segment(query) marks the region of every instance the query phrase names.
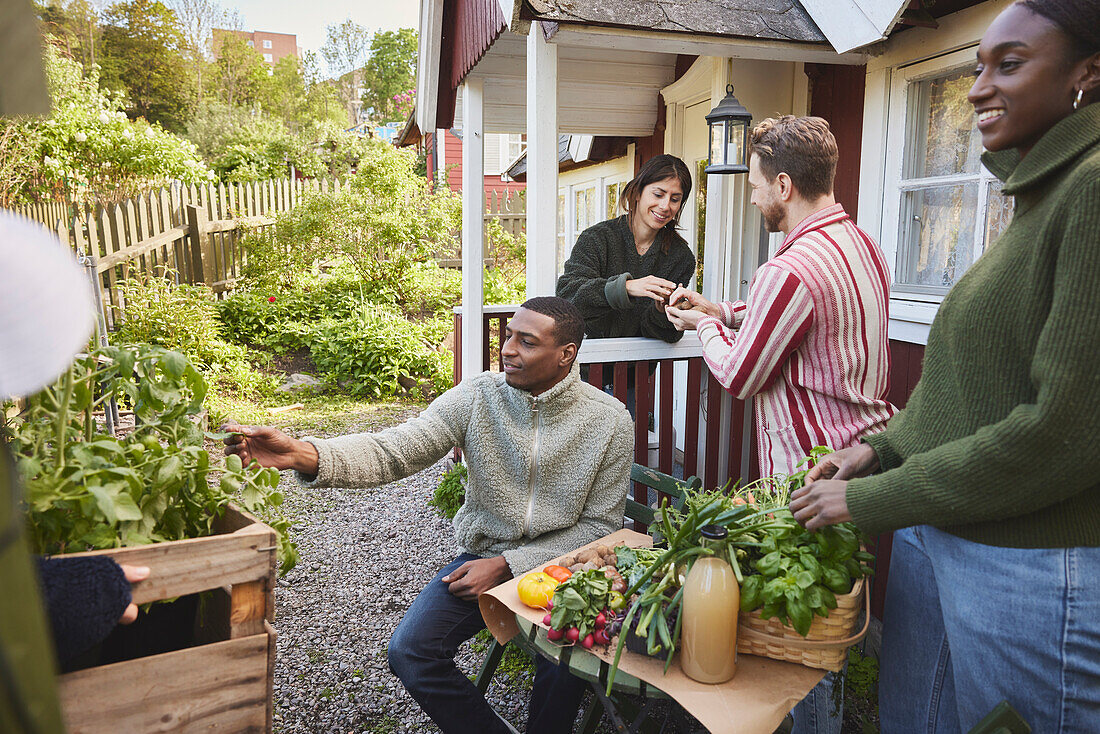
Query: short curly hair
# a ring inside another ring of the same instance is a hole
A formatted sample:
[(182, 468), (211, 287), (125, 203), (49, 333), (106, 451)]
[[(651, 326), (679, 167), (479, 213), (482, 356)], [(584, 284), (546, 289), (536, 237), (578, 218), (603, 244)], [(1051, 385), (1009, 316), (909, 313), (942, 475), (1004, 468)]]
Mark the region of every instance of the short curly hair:
[(751, 152), (757, 156), (762, 171), (770, 183), (781, 173), (786, 173), (802, 196), (811, 199), (831, 194), (838, 158), (838, 146), (827, 121), (819, 117), (797, 117), (789, 114), (776, 118), (768, 118), (759, 123), (750, 134)]
[(579, 348), (584, 339), (585, 327), (583, 316), (577, 307), (568, 300), (554, 296), (543, 296), (529, 299), (520, 306), (522, 308), (551, 317), (555, 323), (553, 334), (558, 345), (573, 343)]

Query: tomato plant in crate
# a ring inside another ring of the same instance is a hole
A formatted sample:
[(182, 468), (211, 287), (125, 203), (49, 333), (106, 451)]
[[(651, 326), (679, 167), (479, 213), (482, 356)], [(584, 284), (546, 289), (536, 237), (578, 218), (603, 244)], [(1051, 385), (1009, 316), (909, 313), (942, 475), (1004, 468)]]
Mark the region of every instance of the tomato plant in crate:
[[(277, 471), (255, 466), (243, 467), (238, 457), (229, 457), (224, 467), (216, 467), (203, 446), (204, 434), (196, 424), (208, 388), (205, 379), (182, 354), (159, 347), (134, 345), (102, 348), (78, 358), (56, 383), (26, 400), (26, 408), (4, 424), (24, 483), (31, 542), (38, 553), (53, 554), (136, 545), (209, 535), (231, 499), (239, 501), (245, 509), (263, 515), (278, 536), (279, 556), (284, 574), (297, 560), (297, 550), (287, 537), (288, 522), (274, 509), (283, 502)], [(132, 433), (117, 437), (99, 432), (94, 413), (113, 395), (133, 408), (137, 423)]]

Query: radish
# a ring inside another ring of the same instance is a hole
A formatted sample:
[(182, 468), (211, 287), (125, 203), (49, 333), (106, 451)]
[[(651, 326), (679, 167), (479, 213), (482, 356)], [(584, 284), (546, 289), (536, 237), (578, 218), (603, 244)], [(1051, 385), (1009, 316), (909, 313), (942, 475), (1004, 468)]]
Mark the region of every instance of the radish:
[(595, 644), (598, 645), (608, 645), (610, 642), (610, 640), (603, 629), (595, 631), (592, 636)]
[(552, 601), (547, 601), (546, 606), (547, 611), (551, 611), (553, 607), (553, 605)]
[(602, 612), (597, 615), (595, 619), (594, 624), (595, 629), (600, 630), (606, 626), (606, 615)]
[(577, 642), (580, 636), (579, 629), (575, 627), (572, 627), (565, 631), (565, 638), (568, 642), (573, 643)]
[(590, 649), (595, 645), (593, 633), (589, 633), (581, 642), (581, 645), (586, 649)]
[(547, 613), (544, 617), (543, 622), (544, 625), (549, 627), (551, 624), (551, 614)]
[(557, 641), (561, 640), (564, 634), (563, 631), (552, 628), (548, 630), (547, 635), (548, 640), (553, 641)]

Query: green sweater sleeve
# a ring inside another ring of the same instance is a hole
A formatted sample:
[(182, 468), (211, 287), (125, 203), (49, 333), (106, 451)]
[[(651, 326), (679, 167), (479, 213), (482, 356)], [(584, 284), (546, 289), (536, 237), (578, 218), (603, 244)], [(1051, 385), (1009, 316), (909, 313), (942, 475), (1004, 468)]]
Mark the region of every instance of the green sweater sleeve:
[[(891, 425), (882, 436), (867, 439), (887, 464), (903, 458), (901, 466), (871, 477), (850, 481), (847, 490), (848, 507), (858, 527), (872, 534), (923, 523), (946, 527), (1016, 518), (1074, 498), (1096, 486), (1100, 460), (1100, 371), (1095, 363), (1100, 352), (1100, 203), (1100, 178), (1094, 176), (1073, 190), (1050, 216), (1063, 224), (1055, 229), (1053, 281), (1048, 310), (1030, 360), (1029, 377), (1035, 387), (1035, 402), (1017, 404), (1008, 414), (968, 435), (902, 458), (890, 445), (901, 445), (899, 432), (915, 429), (903, 419), (899, 425)], [(988, 384), (984, 389), (997, 390), (997, 384)], [(1015, 245), (1001, 241), (995, 247)]]

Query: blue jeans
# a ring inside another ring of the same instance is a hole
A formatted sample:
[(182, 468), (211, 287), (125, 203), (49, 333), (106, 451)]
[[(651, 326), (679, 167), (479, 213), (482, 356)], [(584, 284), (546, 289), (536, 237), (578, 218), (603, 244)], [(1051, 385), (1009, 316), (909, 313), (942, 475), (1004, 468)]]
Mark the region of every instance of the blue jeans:
[(839, 693), (842, 702), (834, 709), (833, 699), (835, 685), (843, 686), (843, 680), (837, 673), (829, 672), (791, 712), (795, 722), (791, 734), (841, 734), (843, 719), (843, 687)]
[[(479, 557), (471, 554), (463, 554), (441, 570), (416, 598), (391, 638), (388, 649), (389, 667), (441, 731), (451, 734), (507, 734), (508, 729), (475, 686), (457, 667), (454, 660), (458, 647), (486, 627), (477, 603), (453, 596), (441, 579), (464, 563)], [(531, 701), (527, 731), (532, 734), (547, 734), (571, 731), (585, 688), (584, 682), (570, 675), (568, 671), (539, 658)]]
[(882, 732), (934, 732), (945, 734), (969, 731), (1001, 701), (1007, 699), (1036, 733), (1097, 732), (1100, 728), (1100, 548), (1083, 547), (1042, 549), (1003, 548), (970, 542), (928, 526), (920, 526), (895, 532), (887, 590), (879, 689)]

